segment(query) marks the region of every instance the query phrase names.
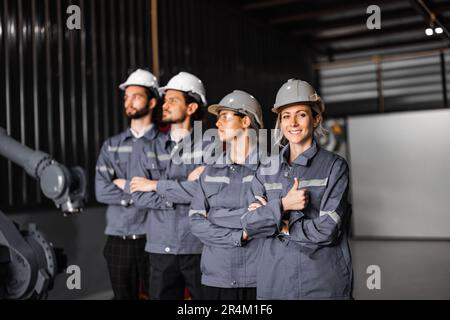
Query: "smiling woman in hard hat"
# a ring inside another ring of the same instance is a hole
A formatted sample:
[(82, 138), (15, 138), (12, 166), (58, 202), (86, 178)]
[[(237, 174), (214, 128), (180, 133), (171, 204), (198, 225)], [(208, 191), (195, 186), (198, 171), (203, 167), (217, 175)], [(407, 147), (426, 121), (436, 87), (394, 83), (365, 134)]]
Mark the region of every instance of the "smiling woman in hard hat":
[(349, 177), (348, 165), (344, 159), (323, 149), (317, 143), (314, 137), (321, 134), (322, 115), (324, 111), (324, 105), (314, 88), (304, 81), (290, 79), (279, 89), (273, 110), (277, 115), (277, 126), (280, 130), (278, 140), (282, 145), (287, 142), (281, 151), (278, 159), (279, 167), (276, 174), (265, 172), (265, 167), (261, 166), (252, 183), (252, 192), (256, 199), (249, 207), (249, 211), (241, 219), (244, 230), (243, 239), (252, 238), (265, 238), (258, 267), (257, 280), (257, 297), (261, 299), (350, 299), (352, 295), (352, 268), (348, 237), (351, 206), (347, 200)]
[(200, 239), (204, 244), (201, 261), (202, 281), (205, 292), (205, 298), (211, 300), (254, 300), (256, 296), (256, 272), (258, 249), (262, 239), (258, 239), (241, 242), (242, 229), (240, 218), (247, 210), (248, 203), (246, 194), (250, 189), (252, 180), (256, 172), (259, 161), (257, 150), (256, 130), (263, 127), (261, 106), (254, 97), (243, 91), (236, 90), (226, 96), (217, 104), (209, 107), (208, 111), (217, 116), (216, 124), (220, 141), (227, 143), (227, 151), (223, 154), (222, 161), (207, 166), (197, 185), (197, 191), (191, 203), (191, 208), (189, 212), (191, 229), (192, 233)]

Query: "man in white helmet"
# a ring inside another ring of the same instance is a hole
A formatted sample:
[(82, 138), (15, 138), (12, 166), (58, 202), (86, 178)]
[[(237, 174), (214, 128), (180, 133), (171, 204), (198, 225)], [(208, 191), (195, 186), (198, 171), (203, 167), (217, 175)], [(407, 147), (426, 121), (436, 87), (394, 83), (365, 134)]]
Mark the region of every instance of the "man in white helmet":
[[(166, 135), (161, 135), (157, 143), (149, 146), (143, 155), (131, 183), (132, 198), (137, 206), (148, 209), (147, 224), (147, 240), (146, 249), (150, 254), (151, 273), (150, 284), (150, 299), (157, 300), (179, 300), (184, 298), (184, 291), (187, 286), (193, 299), (202, 299), (203, 291), (201, 286), (200, 257), (202, 250), (202, 243), (191, 233), (188, 216), (189, 206), (198, 176), (203, 171), (203, 146), (202, 135), (194, 135), (193, 122), (202, 118), (203, 109), (206, 104), (204, 84), (195, 76), (186, 72), (181, 72), (170, 79), (165, 87), (161, 88), (160, 92), (164, 94), (164, 103), (162, 107), (162, 121), (171, 125), (170, 132)], [(158, 208), (158, 204), (166, 200), (166, 208)], [(176, 157), (184, 161), (176, 162)]]
[(148, 294), (149, 263), (147, 254), (144, 249), (146, 239), (145, 234), (145, 228), (146, 210), (139, 209), (134, 206), (130, 192), (131, 169), (136, 163), (139, 156), (143, 151), (144, 146), (153, 143), (159, 134), (158, 129), (154, 122), (155, 110), (157, 106), (159, 85), (156, 77), (148, 71), (137, 68), (119, 88), (124, 91), (124, 113), (130, 121), (130, 127), (123, 132), (106, 140), (101, 148), (96, 167), (95, 188), (97, 201), (108, 205), (106, 217), (107, 223), (105, 233), (108, 238), (103, 252), (107, 262), (112, 287), (115, 299), (138, 299)]

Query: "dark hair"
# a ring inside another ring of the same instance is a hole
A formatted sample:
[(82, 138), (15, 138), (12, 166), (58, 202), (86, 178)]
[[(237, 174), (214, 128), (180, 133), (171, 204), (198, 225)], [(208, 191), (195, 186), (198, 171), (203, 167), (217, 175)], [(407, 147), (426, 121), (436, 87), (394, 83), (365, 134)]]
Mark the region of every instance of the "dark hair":
[(156, 105), (152, 112), (152, 121), (157, 127), (161, 123), (162, 113), (162, 105), (157, 89), (153, 88), (144, 87), (148, 100), (149, 101), (154, 98), (156, 99)]
[(157, 99), (157, 100), (159, 99), (159, 95), (157, 90), (153, 88), (143, 87), (145, 89), (145, 93), (146, 93), (148, 99), (151, 100), (153, 98)]
[(251, 124), (250, 123), (250, 127), (256, 130), (262, 129), (261, 128), (260, 124), (257, 121), (255, 117), (255, 116), (247, 114), (239, 113), (237, 113), (235, 114), (241, 118), (243, 118), (247, 116), (250, 120)]
[(190, 94), (185, 92), (182, 92), (184, 97), (185, 102), (187, 105), (193, 103), (197, 103), (198, 107), (196, 111), (191, 116), (191, 121), (204, 121), (204, 117), (205, 115), (203, 105), (199, 96), (198, 98)]

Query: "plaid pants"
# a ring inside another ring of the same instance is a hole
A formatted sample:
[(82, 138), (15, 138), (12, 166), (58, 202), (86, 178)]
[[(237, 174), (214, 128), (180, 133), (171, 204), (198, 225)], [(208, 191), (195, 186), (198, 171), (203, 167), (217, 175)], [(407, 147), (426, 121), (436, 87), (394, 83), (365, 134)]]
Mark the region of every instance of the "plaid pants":
[(144, 250), (146, 241), (144, 238), (134, 240), (130, 239), (125, 240), (116, 236), (108, 236), (104, 251), (104, 256), (107, 262), (110, 279), (115, 298), (118, 300), (135, 300), (148, 298), (149, 266), (149, 258), (148, 253)]
[(201, 277), (200, 264), (201, 254), (174, 255), (170, 254), (160, 254), (150, 253), (151, 268), (150, 287), (150, 300), (183, 300), (185, 297), (185, 288), (188, 289), (192, 299), (199, 300), (203, 298), (203, 289), (201, 283)]

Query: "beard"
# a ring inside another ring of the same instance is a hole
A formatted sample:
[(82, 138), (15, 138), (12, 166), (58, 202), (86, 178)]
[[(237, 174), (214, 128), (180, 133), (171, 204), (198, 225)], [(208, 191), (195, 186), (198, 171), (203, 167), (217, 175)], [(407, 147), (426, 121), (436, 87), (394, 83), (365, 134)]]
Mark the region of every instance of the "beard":
[(164, 114), (164, 112), (163, 110), (161, 122), (166, 123), (180, 123), (184, 122), (187, 116), (186, 114), (182, 114), (176, 118), (173, 117), (170, 113), (167, 115)]
[(130, 109), (135, 110), (137, 111), (134, 113), (128, 113), (126, 109), (125, 110), (124, 112), (127, 118), (132, 119), (139, 119), (146, 116), (150, 113), (151, 110), (149, 106), (147, 106), (140, 110), (137, 110), (133, 108)]

